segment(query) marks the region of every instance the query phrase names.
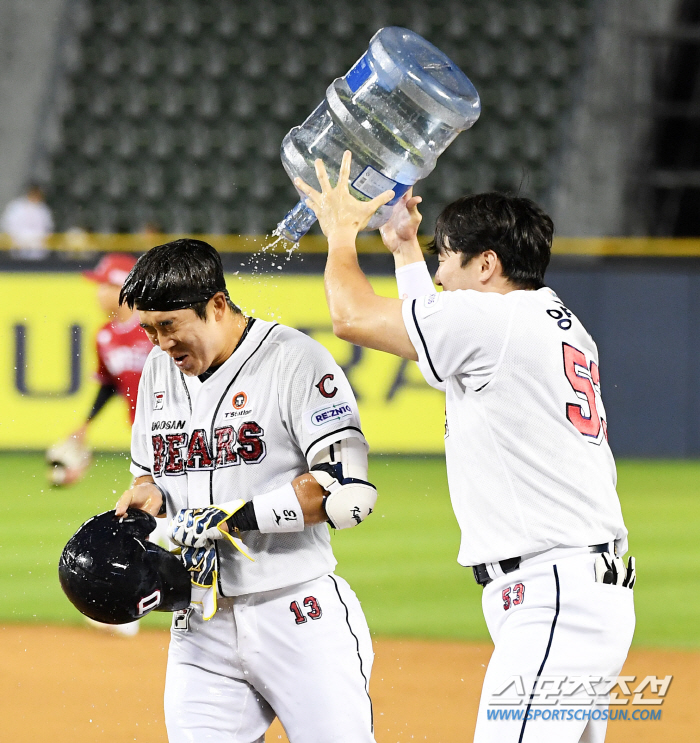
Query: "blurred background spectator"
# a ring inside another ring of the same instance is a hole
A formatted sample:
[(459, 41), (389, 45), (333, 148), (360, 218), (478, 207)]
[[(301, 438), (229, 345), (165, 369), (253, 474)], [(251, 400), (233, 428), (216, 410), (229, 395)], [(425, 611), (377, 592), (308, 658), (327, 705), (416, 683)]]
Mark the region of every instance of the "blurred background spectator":
[(31, 260), (40, 260), (48, 255), (48, 249), (46, 244), (47, 238), (53, 231), (54, 224), (51, 211), (45, 202), (43, 192), (40, 186), (36, 184), (30, 184), (25, 194), (9, 202), (5, 208), (0, 219), (0, 231), (7, 233), (11, 240), (12, 252), (16, 257)]

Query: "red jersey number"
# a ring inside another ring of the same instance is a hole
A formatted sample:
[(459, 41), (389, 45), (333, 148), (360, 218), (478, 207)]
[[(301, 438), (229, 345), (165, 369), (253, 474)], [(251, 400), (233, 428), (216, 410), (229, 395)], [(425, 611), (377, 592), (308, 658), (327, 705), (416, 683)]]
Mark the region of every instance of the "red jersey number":
[(316, 620), (322, 617), (322, 610), (316, 598), (312, 596), (307, 596), (302, 602), (304, 607), (308, 610), (305, 615), (298, 601), (292, 601), (289, 607), (295, 618), (295, 622), (297, 625), (302, 624), (307, 622), (307, 617), (312, 620)]
[(564, 370), (568, 381), (578, 397), (587, 404), (584, 405), (572, 403), (566, 405), (566, 417), (582, 435), (597, 439), (602, 426), (607, 439), (607, 432), (596, 407), (596, 394), (594, 386), (599, 387), (600, 383), (598, 366), (593, 361), (589, 365), (583, 352), (568, 344), (562, 343), (563, 351)]

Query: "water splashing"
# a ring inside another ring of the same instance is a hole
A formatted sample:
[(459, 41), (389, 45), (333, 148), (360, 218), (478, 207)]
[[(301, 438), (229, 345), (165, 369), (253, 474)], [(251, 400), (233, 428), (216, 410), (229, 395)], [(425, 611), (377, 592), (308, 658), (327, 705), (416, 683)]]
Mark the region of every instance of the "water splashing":
[(247, 274), (251, 277), (260, 278), (273, 275), (273, 270), (280, 271), (284, 270), (285, 265), (291, 261), (293, 254), (299, 249), (299, 243), (292, 243), (281, 235), (274, 233), (272, 235), (268, 235), (262, 239), (262, 244), (240, 264), (241, 268), (236, 273), (242, 278), (241, 274)]

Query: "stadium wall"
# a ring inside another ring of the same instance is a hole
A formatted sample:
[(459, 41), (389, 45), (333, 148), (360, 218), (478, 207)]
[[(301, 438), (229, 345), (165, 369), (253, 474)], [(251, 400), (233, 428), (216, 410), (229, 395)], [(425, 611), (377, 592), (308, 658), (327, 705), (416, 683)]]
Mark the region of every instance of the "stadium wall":
[(640, 187), (644, 182), (651, 149), (649, 142), (655, 101), (654, 78), (661, 60), (649, 42), (651, 35), (667, 30), (673, 23), (679, 2), (674, 0), (596, 0), (594, 30), (586, 48), (586, 59), (573, 85), (573, 104), (562, 118), (560, 151), (551, 163), (549, 192), (545, 201), (559, 233), (573, 235), (647, 235), (649, 216), (648, 206), (640, 196)]
[[(547, 281), (590, 331), (599, 346), (604, 400), (608, 415), (611, 446), (618, 457), (700, 457), (700, 394), (696, 378), (700, 363), (700, 258), (680, 259), (555, 256)], [(0, 341), (4, 362), (0, 368), (0, 449), (43, 449), (76, 428), (85, 416), (95, 396), (93, 338), (102, 321), (94, 296), (94, 286), (75, 273), (0, 272)], [(326, 345), (346, 371), (357, 394), (364, 426), (375, 453), (439, 453), (443, 452), (444, 398), (423, 382), (414, 364), (350, 345), (332, 336), (319, 273), (277, 275), (273, 272), (256, 275), (229, 273), (227, 279), (232, 296), (251, 314), (266, 320), (277, 320), (301, 329)], [(126, 450), (129, 438), (125, 407), (117, 400), (97, 420), (92, 431), (92, 445), (102, 449)], [(396, 292), (392, 276), (374, 276), (372, 280), (377, 292), (391, 297)]]
[(4, 0), (0, 5), (0, 122), (0, 208), (22, 191), (30, 174), (32, 153), (40, 127), (42, 108), (46, 102), (46, 92), (53, 74), (54, 52), (67, 0)]

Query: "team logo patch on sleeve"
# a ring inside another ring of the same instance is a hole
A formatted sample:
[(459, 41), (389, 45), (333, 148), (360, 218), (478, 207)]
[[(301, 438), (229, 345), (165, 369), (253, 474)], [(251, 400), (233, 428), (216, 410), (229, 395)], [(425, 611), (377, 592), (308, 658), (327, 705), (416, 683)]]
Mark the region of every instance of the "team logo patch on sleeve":
[(304, 419), (307, 430), (311, 432), (316, 432), (319, 428), (354, 416), (355, 412), (351, 404), (347, 402), (338, 402), (319, 408), (304, 412)]
[(154, 392), (154, 410), (162, 410), (164, 406), (165, 391), (161, 391), (159, 392)]
[(328, 398), (332, 398), (338, 393), (338, 388), (333, 384), (334, 376), (333, 374), (325, 374), (315, 386), (323, 397)]

